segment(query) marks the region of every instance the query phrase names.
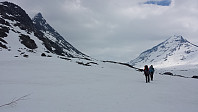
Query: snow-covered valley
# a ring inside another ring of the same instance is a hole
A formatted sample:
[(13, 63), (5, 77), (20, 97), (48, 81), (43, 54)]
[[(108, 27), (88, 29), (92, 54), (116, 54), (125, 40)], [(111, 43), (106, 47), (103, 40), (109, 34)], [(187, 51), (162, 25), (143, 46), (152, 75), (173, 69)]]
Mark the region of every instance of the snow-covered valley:
[(11, 57), (13, 58), (8, 57), (0, 58), (0, 91), (1, 89), (0, 97), (0, 105), (8, 103), (15, 99), (19, 98), (25, 95), (29, 95), (23, 99), (25, 100), (20, 100), (13, 104), (4, 106), (0, 108), (0, 112), (73, 112), (132, 112), (130, 111), (139, 112), (197, 112), (198, 110), (197, 106), (198, 102), (198, 91), (197, 87), (198, 83), (197, 79), (176, 77), (161, 75), (157, 74), (158, 70), (154, 76), (154, 81), (150, 83), (145, 83), (145, 78), (143, 73), (122, 65), (108, 63), (98, 62), (99, 65), (87, 66), (83, 66), (74, 62), (78, 59), (67, 61), (52, 57), (48, 58), (32, 56), (28, 58), (19, 57), (17, 58)]
[[(0, 74), (0, 112), (198, 112), (198, 88), (197, 90), (198, 80), (190, 77), (198, 75), (197, 62), (198, 46), (192, 44), (180, 36), (171, 38), (155, 47), (144, 52), (137, 58), (129, 64), (110, 61), (99, 61), (81, 52), (69, 43), (54, 29), (50, 26), (42, 16), (40, 12), (31, 20), (27, 13), (21, 7), (9, 2), (0, 2)], [(132, 65), (140, 65), (134, 67), (142, 67), (146, 64), (153, 64), (155, 69), (154, 80), (150, 83), (145, 83), (145, 77), (142, 72), (136, 71)], [(174, 75), (159, 75), (165, 72), (172, 72)], [(172, 77), (178, 75), (184, 75), (191, 78), (177, 77)]]

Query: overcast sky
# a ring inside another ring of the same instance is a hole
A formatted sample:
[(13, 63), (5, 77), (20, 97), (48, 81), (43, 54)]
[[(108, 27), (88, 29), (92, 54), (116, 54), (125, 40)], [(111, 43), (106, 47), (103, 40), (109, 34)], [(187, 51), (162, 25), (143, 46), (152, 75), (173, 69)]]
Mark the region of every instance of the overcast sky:
[(97, 59), (118, 61), (127, 62), (135, 58), (142, 52), (156, 45), (174, 35), (182, 35), (186, 39), (193, 43), (198, 45), (198, 0), (7, 0), (17, 4), (23, 8), (27, 12), (31, 18), (40, 11), (43, 16), (51, 26), (61, 34), (65, 39), (82, 52), (88, 55)]

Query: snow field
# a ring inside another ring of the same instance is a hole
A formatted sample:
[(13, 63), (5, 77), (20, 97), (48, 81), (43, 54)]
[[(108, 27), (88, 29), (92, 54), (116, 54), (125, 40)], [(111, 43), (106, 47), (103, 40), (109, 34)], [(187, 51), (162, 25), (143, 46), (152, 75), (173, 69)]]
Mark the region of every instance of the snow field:
[(195, 79), (187, 79), (178, 77), (164, 76), (156, 74), (154, 76), (154, 81), (146, 84), (143, 73), (139, 72), (127, 67), (120, 65), (98, 62), (99, 66), (94, 66), (88, 67), (80, 65), (76, 63), (55, 58), (40, 58), (32, 56), (28, 58), (0, 58), (0, 105), (10, 102), (15, 98), (18, 98), (23, 96), (29, 94), (25, 99), (17, 102), (17, 104), (10, 106), (5, 106), (0, 108), (0, 112), (134, 112), (187, 112), (198, 112), (198, 91), (197, 87), (198, 81)]

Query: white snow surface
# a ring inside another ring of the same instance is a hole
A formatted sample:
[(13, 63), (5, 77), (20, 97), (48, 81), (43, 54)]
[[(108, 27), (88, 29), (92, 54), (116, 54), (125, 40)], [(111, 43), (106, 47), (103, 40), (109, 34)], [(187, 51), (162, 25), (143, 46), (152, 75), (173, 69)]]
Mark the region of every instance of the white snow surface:
[(32, 56), (28, 58), (18, 57), (19, 58), (9, 57), (0, 57), (0, 105), (8, 103), (15, 99), (19, 98), (25, 95), (29, 95), (23, 100), (19, 100), (17, 103), (10, 106), (6, 106), (0, 107), (0, 112), (198, 112), (198, 91), (197, 87), (198, 83), (197, 79), (166, 76), (157, 74), (158, 70), (154, 76), (154, 81), (150, 83), (145, 83), (145, 78), (142, 72), (138, 72), (128, 67), (121, 65), (111, 64), (99, 62), (99, 65), (86, 67), (75, 63), (75, 60), (69, 61), (62, 60), (54, 57), (48, 58)]
[(188, 78), (189, 77), (190, 78), (194, 76), (198, 76), (198, 63), (197, 65), (191, 64), (193, 65), (185, 65), (175, 66), (160, 68), (155, 68), (159, 70), (157, 71), (162, 74), (166, 72), (170, 72), (174, 74), (172, 75), (180, 75)]

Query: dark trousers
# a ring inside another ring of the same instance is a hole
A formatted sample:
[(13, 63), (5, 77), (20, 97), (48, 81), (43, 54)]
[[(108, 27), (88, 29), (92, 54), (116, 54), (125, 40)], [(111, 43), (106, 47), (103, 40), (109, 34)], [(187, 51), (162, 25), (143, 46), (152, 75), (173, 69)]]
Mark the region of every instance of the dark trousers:
[(150, 73), (151, 81), (153, 81), (153, 72)]
[(150, 80), (149, 75), (145, 75), (146, 79), (146, 83), (150, 82)]

